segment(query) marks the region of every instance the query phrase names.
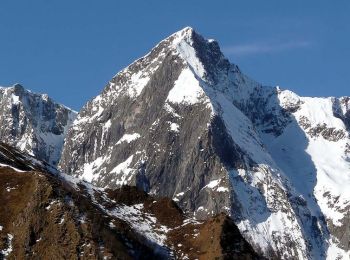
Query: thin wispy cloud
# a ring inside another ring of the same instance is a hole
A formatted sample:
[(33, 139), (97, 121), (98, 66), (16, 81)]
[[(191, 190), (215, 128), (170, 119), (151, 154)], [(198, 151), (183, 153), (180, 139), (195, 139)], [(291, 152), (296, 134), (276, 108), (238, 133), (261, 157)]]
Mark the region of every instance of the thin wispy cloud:
[(268, 42), (262, 43), (264, 42), (256, 43), (240, 44), (229, 46), (223, 47), (223, 52), (227, 55), (231, 55), (240, 56), (256, 54), (264, 54), (271, 53), (282, 52), (290, 50), (310, 47), (313, 44), (309, 41), (305, 41), (304, 40), (300, 41), (295, 41), (275, 43), (266, 43)]

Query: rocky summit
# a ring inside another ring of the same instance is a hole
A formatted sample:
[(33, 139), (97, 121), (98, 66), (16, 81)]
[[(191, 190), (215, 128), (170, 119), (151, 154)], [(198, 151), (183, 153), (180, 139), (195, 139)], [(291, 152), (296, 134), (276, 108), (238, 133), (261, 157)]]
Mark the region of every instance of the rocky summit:
[(335, 259), (350, 260), (350, 97), (330, 98), (301, 97), (291, 91), (278, 87), (264, 86), (248, 77), (225, 57), (216, 41), (206, 39), (189, 26), (163, 40), (148, 53), (115, 75), (104, 88), (101, 94), (91, 100), (77, 113), (55, 102), (46, 95), (36, 94), (18, 85), (0, 89), (0, 259), (243, 259)]
[(33, 155), (37, 158), (56, 166), (59, 161), (65, 135), (77, 113), (66, 107), (55, 102), (45, 94), (36, 94), (24, 89), (21, 85), (17, 84), (11, 87), (0, 87), (0, 141), (5, 142)]
[(252, 244), (255, 250), (270, 258), (276, 256), (282, 259), (349, 259), (350, 238), (350, 98), (317, 98), (301, 97), (290, 91), (275, 87), (263, 86), (243, 74), (237, 65), (233, 64), (224, 56), (216, 40), (207, 40), (192, 29), (188, 27), (164, 39), (147, 54), (134, 62), (113, 77), (100, 94), (85, 105), (68, 131), (59, 165), (62, 171), (100, 187), (113, 189), (128, 185), (136, 186), (151, 195), (171, 198), (182, 210), (201, 221), (221, 213), (227, 214), (238, 227), (243, 236)]

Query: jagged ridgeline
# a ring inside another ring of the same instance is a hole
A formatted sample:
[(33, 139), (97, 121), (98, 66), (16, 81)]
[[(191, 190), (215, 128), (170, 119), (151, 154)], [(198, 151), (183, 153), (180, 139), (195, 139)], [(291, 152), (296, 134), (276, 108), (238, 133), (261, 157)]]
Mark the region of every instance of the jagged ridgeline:
[(185, 211), (194, 214), (199, 220), (223, 212), (231, 216), (244, 236), (258, 249), (267, 254), (273, 250), (280, 258), (317, 259), (349, 256), (350, 179), (349, 140), (350, 105), (349, 98), (305, 98), (277, 87), (265, 87), (247, 77), (224, 57), (216, 41), (205, 39), (191, 28), (185, 28), (162, 41), (145, 56), (137, 60), (113, 77), (101, 94), (86, 104), (80, 112), (68, 133), (59, 166), (63, 171), (103, 187), (116, 188), (126, 184), (136, 186), (152, 194), (172, 198)]
[[(263, 86), (245, 75), (224, 56), (216, 40), (207, 40), (192, 29), (188, 27), (164, 39), (147, 54), (114, 76), (100, 94), (85, 105), (71, 125), (75, 113), (68, 111), (66, 117), (54, 112), (56, 120), (48, 120), (36, 109), (33, 117), (7, 125), (32, 125), (36, 127), (19, 127), (14, 129), (34, 129), (48, 138), (41, 137), (42, 143), (55, 141), (50, 154), (55, 154), (54, 158), (32, 149), (25, 149), (20, 134), (14, 134), (9, 130), (3, 135), (19, 147), (48, 162), (56, 163), (66, 136), (59, 164), (60, 170), (102, 188), (113, 189), (127, 185), (136, 186), (150, 195), (166, 197), (173, 200), (183, 211), (199, 220), (206, 220), (220, 213), (228, 214), (244, 237), (256, 250), (266, 256), (281, 259), (349, 259), (350, 245), (350, 107), (350, 98), (317, 98), (301, 97), (290, 91), (275, 87)], [(8, 96), (12, 103), (5, 106), (6, 122), (10, 122), (14, 111), (25, 106), (26, 102), (17, 104), (17, 94)], [(55, 124), (59, 126), (60, 139), (53, 139), (45, 133), (56, 132)], [(27, 142), (36, 143), (37, 135), (25, 134)], [(8, 89), (1, 89), (2, 93), (10, 93)], [(58, 122), (56, 118), (69, 118)], [(230, 243), (230, 238), (225, 238), (224, 242)], [(37, 127), (36, 118), (42, 127)], [(37, 107), (34, 102), (29, 107)]]
[(76, 116), (76, 112), (54, 101), (45, 94), (37, 94), (24, 89), (21, 85), (17, 84), (12, 87), (5, 88), (0, 86), (0, 141), (5, 142), (33, 155), (37, 158), (45, 161), (56, 166), (59, 161), (63, 145), (64, 138), (69, 127)]

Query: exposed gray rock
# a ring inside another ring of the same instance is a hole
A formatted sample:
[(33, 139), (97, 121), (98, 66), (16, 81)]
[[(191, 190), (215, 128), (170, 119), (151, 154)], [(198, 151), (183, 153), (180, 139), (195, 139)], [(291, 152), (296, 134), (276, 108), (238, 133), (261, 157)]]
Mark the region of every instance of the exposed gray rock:
[(316, 137), (320, 135), (321, 135), (325, 138), (324, 139), (335, 142), (346, 137), (347, 133), (343, 130), (334, 128), (335, 127), (326, 127), (328, 126), (324, 123), (325, 124), (318, 124), (317, 126), (309, 128), (308, 130), (308, 134), (312, 137)]
[(0, 87), (0, 141), (7, 143), (14, 146), (35, 156), (39, 159), (43, 160), (53, 165), (57, 165), (61, 152), (65, 135), (70, 125), (75, 118), (76, 113), (68, 108), (55, 102), (45, 94), (36, 94), (24, 89), (21, 85), (17, 84), (12, 87), (6, 88)]
[[(340, 191), (330, 188), (339, 183), (322, 183), (330, 175), (338, 176), (349, 164), (344, 158), (345, 144), (349, 136), (345, 126), (348, 114), (343, 113), (341, 118), (333, 116), (337, 102), (344, 108), (344, 99), (321, 99), (317, 102), (277, 88), (264, 87), (244, 75), (236, 65), (230, 63), (221, 52), (217, 42), (205, 39), (190, 28), (186, 28), (162, 41), (147, 55), (136, 61), (116, 75), (107, 85), (101, 94), (86, 104), (68, 132), (59, 167), (65, 172), (103, 187), (115, 188), (127, 184), (135, 185), (152, 194), (170, 197), (184, 210), (200, 219), (222, 212), (230, 214), (244, 236), (267, 256), (288, 259), (324, 259), (328, 256), (347, 254), (347, 239), (330, 225), (346, 220), (346, 212), (341, 212), (350, 202), (343, 193), (335, 204), (329, 206), (326, 201), (334, 199)], [(313, 139), (330, 141), (335, 154), (319, 161), (315, 160), (316, 143), (311, 152), (307, 150)], [(324, 171), (320, 163), (326, 160), (333, 162), (339, 159), (343, 162), (342, 167), (332, 172)], [(329, 207), (337, 212), (340, 219), (329, 214)], [(309, 111), (311, 106), (320, 111), (320, 116), (314, 111)], [(330, 198), (322, 196), (329, 189)], [(337, 142), (343, 145), (338, 149)], [(333, 251), (328, 253), (330, 247)]]

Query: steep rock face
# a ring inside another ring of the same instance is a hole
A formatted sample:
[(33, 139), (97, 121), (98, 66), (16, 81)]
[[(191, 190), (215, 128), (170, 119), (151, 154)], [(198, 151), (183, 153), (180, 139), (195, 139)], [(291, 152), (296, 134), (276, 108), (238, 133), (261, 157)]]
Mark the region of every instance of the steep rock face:
[(162, 41), (147, 55), (136, 61), (116, 75), (105, 88), (101, 94), (86, 104), (69, 130), (59, 166), (63, 171), (103, 187), (118, 187), (124, 184), (135, 185), (150, 193), (173, 198), (183, 210), (193, 213), (197, 219), (204, 219), (223, 211), (230, 215), (246, 238), (267, 256), (289, 259), (320, 259), (349, 258), (349, 216), (350, 196), (346, 188), (350, 183), (349, 136), (349, 98), (302, 98), (289, 91), (284, 91), (279, 88), (264, 87), (247, 77), (224, 57), (216, 41), (205, 39), (190, 28), (185, 28)]
[(6, 88), (0, 87), (0, 140), (7, 143), (15, 146), (22, 150), (34, 155), (38, 158), (54, 165), (58, 163), (62, 149), (65, 135), (69, 127), (75, 118), (76, 114), (75, 112), (64, 106), (56, 103), (46, 95), (36, 94), (24, 89), (23, 87), (18, 84), (12, 87)]
[[(98, 189), (88, 184), (55, 171), (50, 171), (45, 164), (10, 147), (0, 143), (0, 258), (11, 259), (180, 259), (261, 259), (238, 231), (237, 226), (225, 215), (216, 216), (202, 223), (186, 217), (173, 201), (169, 199), (152, 197), (134, 187), (125, 186), (118, 190), (105, 190)], [(234, 242), (227, 244), (227, 238)], [(207, 240), (209, 231), (211, 240)]]

